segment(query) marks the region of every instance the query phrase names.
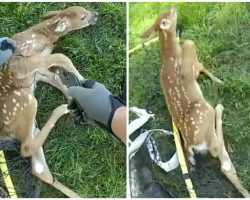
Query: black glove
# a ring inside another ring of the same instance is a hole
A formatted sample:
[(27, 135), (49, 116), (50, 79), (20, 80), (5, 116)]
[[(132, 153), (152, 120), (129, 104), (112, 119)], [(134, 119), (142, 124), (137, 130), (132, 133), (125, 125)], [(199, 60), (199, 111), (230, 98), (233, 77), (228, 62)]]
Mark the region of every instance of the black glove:
[(125, 106), (124, 102), (118, 98), (112, 95), (109, 90), (106, 89), (105, 86), (99, 83), (92, 80), (83, 80), (85, 81), (80, 81), (80, 86), (73, 86), (68, 88), (67, 94), (73, 98), (73, 102), (74, 100), (78, 106), (80, 110), (84, 111), (88, 116), (90, 118), (96, 121), (98, 125), (105, 129), (113, 134), (111, 127), (111, 123), (116, 109), (120, 107)]
[(4, 64), (9, 58), (10, 60), (10, 58), (16, 49), (16, 45), (15, 45), (14, 41), (6, 37), (2, 38), (0, 38), (0, 66)]

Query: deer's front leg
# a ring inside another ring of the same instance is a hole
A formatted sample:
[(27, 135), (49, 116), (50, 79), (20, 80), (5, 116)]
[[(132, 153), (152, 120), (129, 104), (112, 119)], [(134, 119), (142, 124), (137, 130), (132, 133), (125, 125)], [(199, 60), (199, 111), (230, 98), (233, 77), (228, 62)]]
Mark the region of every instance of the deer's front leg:
[(62, 54), (53, 54), (46, 57), (39, 55), (34, 56), (30, 57), (13, 57), (9, 62), (8, 66), (9, 66), (11, 71), (15, 73), (16, 78), (21, 79), (23, 79), (34, 74), (34, 73), (39, 71), (48, 69), (54, 66), (62, 67), (64, 69), (68, 72), (71, 72), (75, 74), (79, 80), (85, 79), (83, 77), (77, 70), (74, 66), (70, 59), (66, 56)]
[(67, 72), (71, 72), (75, 74), (79, 80), (85, 79), (84, 78), (78, 71), (74, 66), (70, 59), (66, 56), (63, 54), (53, 54), (48, 57), (47, 62), (48, 68), (52, 67), (53, 66), (57, 66), (61, 67), (67, 71)]
[(213, 81), (217, 83), (218, 83), (222, 84), (223, 82), (209, 71), (209, 70), (204, 67), (203, 64), (198, 61), (194, 64), (194, 66), (196, 73), (195, 72), (196, 76), (196, 79), (199, 77), (200, 73), (204, 73), (205, 74)]
[(185, 40), (181, 48), (182, 50), (182, 54), (183, 62), (184, 66), (182, 70), (184, 74), (190, 75), (190, 74), (194, 75), (196, 79), (197, 79), (202, 71), (204, 73), (215, 82), (220, 83), (222, 83), (222, 81), (215, 76), (208, 70), (204, 67), (202, 63), (200, 63), (196, 52), (196, 48), (194, 42), (190, 40)]

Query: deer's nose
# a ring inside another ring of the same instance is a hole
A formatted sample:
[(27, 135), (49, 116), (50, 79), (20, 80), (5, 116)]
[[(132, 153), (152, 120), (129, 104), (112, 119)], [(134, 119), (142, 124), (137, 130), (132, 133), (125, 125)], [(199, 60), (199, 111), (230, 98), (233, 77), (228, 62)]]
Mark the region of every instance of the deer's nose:
[(98, 13), (96, 12), (94, 12), (93, 15), (93, 17), (98, 17)]
[(172, 11), (176, 12), (177, 10), (176, 6), (174, 6), (170, 9), (172, 9)]

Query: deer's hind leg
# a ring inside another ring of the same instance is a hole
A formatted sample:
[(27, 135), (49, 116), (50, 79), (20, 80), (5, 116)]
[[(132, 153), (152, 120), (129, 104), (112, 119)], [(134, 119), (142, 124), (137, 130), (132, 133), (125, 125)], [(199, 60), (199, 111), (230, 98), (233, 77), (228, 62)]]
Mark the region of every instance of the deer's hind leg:
[[(60, 106), (56, 108), (53, 112), (51, 116), (42, 129), (35, 137), (33, 134), (33, 127), (35, 120), (37, 109), (37, 102), (30, 89), (21, 89), (19, 90), (15, 90), (12, 94), (7, 97), (6, 107), (6, 120), (9, 121), (4, 121), (16, 134), (17, 138), (21, 144), (21, 154), (25, 157), (31, 156), (38, 151), (38, 150), (43, 144), (52, 128), (53, 128), (58, 119), (65, 114), (69, 112), (66, 104)], [(7, 112), (8, 109), (8, 114)]]
[[(16, 91), (15, 101), (17, 105), (13, 105), (17, 110), (13, 109), (17, 113), (15, 118), (11, 119), (11, 123), (10, 126), (14, 126), (17, 137), (21, 143), (21, 154), (25, 157), (32, 156), (32, 173), (40, 179), (45, 182), (51, 185), (62, 192), (66, 195), (70, 197), (79, 197), (78, 195), (53, 178), (46, 163), (43, 151), (42, 146), (49, 133), (55, 124), (58, 119), (63, 115), (68, 112), (67, 105), (63, 105), (56, 108), (50, 118), (42, 129), (41, 131), (35, 128), (35, 120), (37, 108), (37, 102), (31, 93), (31, 91), (27, 89), (23, 89)], [(15, 98), (11, 96), (12, 100)]]
[(237, 173), (233, 164), (226, 150), (224, 143), (222, 127), (222, 118), (223, 106), (219, 104), (218, 104), (215, 109), (216, 115), (216, 134), (214, 137), (214, 145), (214, 150), (216, 150), (216, 154), (217, 154), (221, 164), (221, 170), (222, 172), (238, 190), (244, 197), (248, 197), (249, 199), (250, 195), (249, 192), (243, 187), (237, 175)]

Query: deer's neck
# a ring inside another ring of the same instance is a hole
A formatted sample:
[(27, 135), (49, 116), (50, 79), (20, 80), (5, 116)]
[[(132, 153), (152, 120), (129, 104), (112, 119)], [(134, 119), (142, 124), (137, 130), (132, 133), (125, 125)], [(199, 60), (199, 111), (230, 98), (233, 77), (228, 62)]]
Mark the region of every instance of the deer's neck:
[(171, 115), (174, 119), (177, 124), (179, 124), (183, 121), (184, 114), (188, 104), (186, 97), (187, 97), (187, 92), (186, 94), (185, 89), (182, 84), (180, 72), (181, 66), (182, 64), (180, 48), (177, 40), (175, 32), (166, 33), (162, 32), (159, 32), (160, 47), (161, 55), (161, 62), (162, 66), (160, 75), (161, 85), (162, 86), (167, 105)]
[(177, 79), (179, 78), (181, 63), (181, 54), (179, 45), (177, 40), (175, 31), (168, 32), (168, 33), (161, 31), (160, 33), (159, 31), (160, 48), (162, 72), (161, 75), (163, 79), (169, 78), (169, 76), (176, 80)]
[(49, 41), (50, 44), (52, 44), (56, 42), (61, 36), (64, 36), (59, 34), (58, 34), (54, 32), (54, 25), (49, 23), (45, 21), (40, 24), (36, 25), (30, 28), (37, 33), (41, 33), (40, 34), (45, 36)]
[[(161, 60), (163, 65), (166, 61), (174, 59), (180, 59), (180, 52), (178, 44), (176, 37), (176, 33), (172, 31), (167, 33), (162, 31), (160, 32), (159, 33), (160, 46), (161, 52)], [(171, 65), (164, 65), (164, 67), (171, 67)]]

